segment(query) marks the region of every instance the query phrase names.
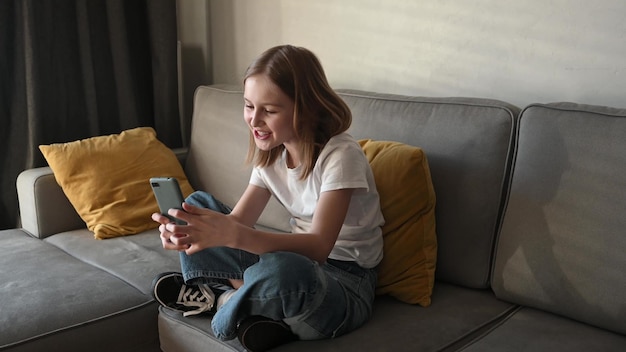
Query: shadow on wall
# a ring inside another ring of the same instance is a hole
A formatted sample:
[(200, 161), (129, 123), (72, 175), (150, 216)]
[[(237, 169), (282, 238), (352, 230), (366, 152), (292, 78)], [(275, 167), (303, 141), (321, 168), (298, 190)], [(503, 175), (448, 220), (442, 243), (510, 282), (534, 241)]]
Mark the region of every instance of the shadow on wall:
[[(254, 58), (269, 48), (279, 44), (285, 44), (285, 31), (290, 30), (283, 25), (284, 17), (288, 15), (284, 13), (285, 4), (281, 1), (210, 1), (210, 29), (213, 57), (213, 75), (216, 83), (240, 84), (245, 70)], [(309, 2), (295, 2), (304, 9)], [(308, 15), (302, 9), (297, 17), (301, 18)], [(290, 44), (301, 45), (297, 43)]]

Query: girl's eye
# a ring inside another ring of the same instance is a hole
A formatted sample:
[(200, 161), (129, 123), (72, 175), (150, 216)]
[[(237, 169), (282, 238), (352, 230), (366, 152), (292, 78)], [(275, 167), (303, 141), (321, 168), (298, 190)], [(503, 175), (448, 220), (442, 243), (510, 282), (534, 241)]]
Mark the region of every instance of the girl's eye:
[(265, 108), (265, 112), (268, 114), (273, 114), (277, 112), (275, 111), (273, 111), (266, 109)]
[(248, 104), (244, 104), (244, 107), (247, 109), (252, 109), (253, 107), (252, 106)]

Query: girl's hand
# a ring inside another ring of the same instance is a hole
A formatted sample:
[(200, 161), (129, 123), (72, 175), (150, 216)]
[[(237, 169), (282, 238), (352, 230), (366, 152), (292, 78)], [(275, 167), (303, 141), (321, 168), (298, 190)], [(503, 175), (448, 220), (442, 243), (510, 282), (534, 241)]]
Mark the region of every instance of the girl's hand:
[(162, 243), (163, 248), (170, 250), (184, 251), (189, 248), (186, 246), (181, 246), (174, 243), (173, 240), (177, 237), (184, 236), (184, 234), (177, 234), (168, 230), (167, 225), (171, 223), (170, 219), (160, 213), (153, 213), (151, 217), (154, 221), (160, 224), (159, 226), (160, 236)]
[(153, 214), (153, 219), (161, 224), (159, 228), (161, 232), (161, 236), (164, 248), (182, 251), (189, 255), (193, 254), (207, 248), (222, 246), (227, 246), (230, 235), (234, 231), (236, 222), (227, 215), (207, 209), (197, 207), (183, 202), (183, 210), (177, 209), (170, 209), (168, 214), (186, 222), (186, 225), (180, 225), (172, 222), (166, 217), (160, 214)]

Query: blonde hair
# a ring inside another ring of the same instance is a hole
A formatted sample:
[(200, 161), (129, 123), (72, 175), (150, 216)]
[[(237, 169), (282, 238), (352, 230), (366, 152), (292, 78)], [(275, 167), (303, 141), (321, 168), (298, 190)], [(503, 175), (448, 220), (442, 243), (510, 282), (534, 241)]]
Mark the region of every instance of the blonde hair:
[[(249, 77), (255, 75), (265, 75), (285, 93), (294, 103), (293, 125), (296, 136), (301, 142), (302, 170), (301, 179), (306, 178), (312, 171), (321, 151), (331, 137), (346, 131), (350, 127), (352, 119), (351, 111), (346, 104), (329, 85), (323, 69), (319, 60), (312, 52), (305, 48), (288, 45), (281, 45), (269, 49), (263, 53), (252, 62), (246, 71), (243, 82)], [(254, 138), (251, 132), (247, 161), (259, 167), (264, 167), (273, 164), (282, 153), (284, 149), (283, 144), (268, 151), (259, 150), (254, 142)]]

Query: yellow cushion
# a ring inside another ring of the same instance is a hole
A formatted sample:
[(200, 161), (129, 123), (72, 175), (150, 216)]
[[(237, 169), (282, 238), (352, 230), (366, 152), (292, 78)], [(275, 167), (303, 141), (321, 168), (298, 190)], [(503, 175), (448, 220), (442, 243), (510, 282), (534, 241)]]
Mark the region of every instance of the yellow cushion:
[(158, 210), (158, 206), (151, 190), (149, 177), (162, 176), (176, 177), (179, 181), (184, 195), (188, 195), (193, 191), (174, 152), (157, 139), (155, 131), (147, 126), (124, 131), (119, 134), (96, 137), (62, 144), (40, 145), (40, 149), (52, 170), (56, 179), (71, 203), (97, 239), (103, 239), (135, 234), (158, 226), (149, 216)]
[(386, 222), (382, 229), (384, 238), (384, 257), (379, 267), (378, 276), (377, 294), (381, 295), (388, 294), (404, 302), (424, 306), (430, 305), (435, 273), (437, 246), (435, 227), (435, 196), (426, 155), (420, 148), (396, 142), (361, 140), (359, 142), (371, 165), (380, 197), (381, 209)]

